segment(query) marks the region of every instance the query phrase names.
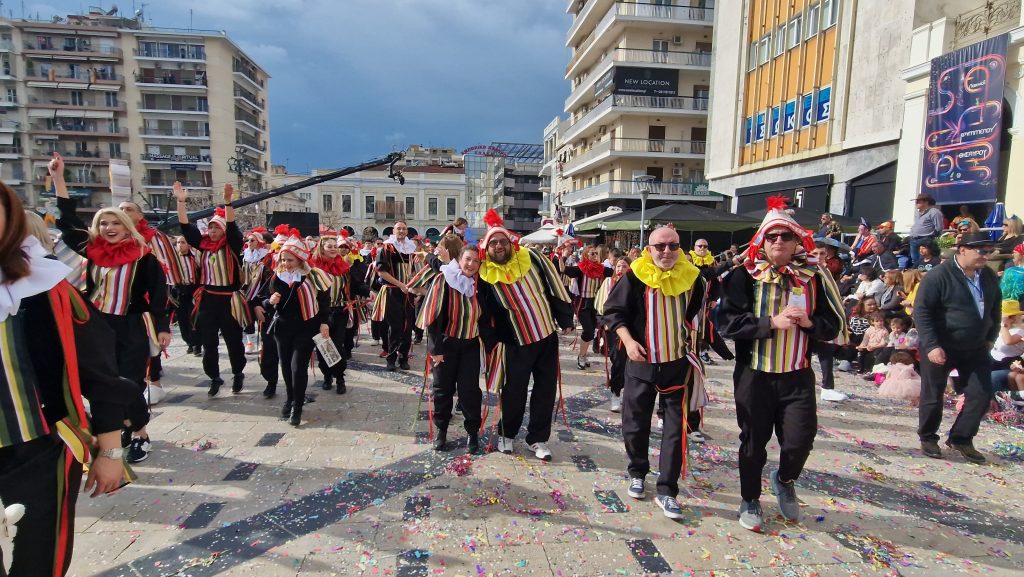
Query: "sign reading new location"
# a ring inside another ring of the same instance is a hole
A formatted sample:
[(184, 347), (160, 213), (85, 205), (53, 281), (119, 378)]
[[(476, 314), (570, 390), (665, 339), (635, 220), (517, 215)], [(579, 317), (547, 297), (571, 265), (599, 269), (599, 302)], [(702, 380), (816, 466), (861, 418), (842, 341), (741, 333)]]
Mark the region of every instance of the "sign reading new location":
[(678, 84), (679, 74), (677, 70), (627, 67), (615, 67), (614, 72), (614, 93), (619, 94), (645, 96), (664, 96), (673, 97), (678, 95)]

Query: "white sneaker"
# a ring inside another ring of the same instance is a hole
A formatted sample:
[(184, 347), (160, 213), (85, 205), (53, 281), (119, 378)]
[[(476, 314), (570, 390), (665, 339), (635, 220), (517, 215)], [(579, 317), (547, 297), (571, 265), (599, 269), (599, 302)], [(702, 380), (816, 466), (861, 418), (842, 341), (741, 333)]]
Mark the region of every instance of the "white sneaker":
[(529, 444), (529, 447), (534, 453), (537, 458), (544, 461), (551, 461), (552, 457), (552, 453), (548, 448), (545, 443), (541, 442)]
[(848, 395), (840, 392), (833, 389), (821, 389), (821, 398), (823, 401), (838, 402), (842, 402), (848, 400)]
[(146, 395), (150, 405), (155, 405), (161, 402), (166, 396), (166, 391), (160, 386), (155, 386), (151, 384), (147, 386), (147, 395)]
[(662, 418), (658, 418), (655, 426), (655, 430), (662, 431), (664, 426), (664, 422)]
[(695, 430), (688, 433), (688, 437), (689, 441), (699, 444), (703, 444), (706, 442), (706, 438), (703, 433), (703, 432), (699, 430)]
[(839, 362), (835, 368), (837, 371), (846, 372), (852, 372), (852, 362), (844, 360)]
[(610, 411), (614, 413), (620, 413), (622, 405), (621, 402), (621, 397), (613, 394), (611, 397), (611, 402)]
[(513, 454), (514, 450), (513, 445), (515, 439), (511, 438), (499, 437), (497, 445), (497, 450), (502, 453), (507, 454)]
[(258, 349), (256, 347), (255, 343), (246, 342), (244, 352), (247, 355), (254, 355), (258, 353)]

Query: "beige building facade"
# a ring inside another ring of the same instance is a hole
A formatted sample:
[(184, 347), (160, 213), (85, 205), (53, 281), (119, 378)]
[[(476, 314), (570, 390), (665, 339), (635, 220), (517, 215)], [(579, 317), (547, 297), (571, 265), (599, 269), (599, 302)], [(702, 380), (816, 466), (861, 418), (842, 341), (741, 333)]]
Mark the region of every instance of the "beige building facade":
[(566, 122), (557, 126), (556, 160), (547, 177), (566, 179), (565, 190), (557, 190), (551, 201), (551, 211), (577, 219), (602, 212), (610, 206), (640, 209), (636, 178), (647, 176), (654, 178), (647, 206), (676, 201), (713, 202), (721, 198), (709, 192), (705, 176), (705, 155), (708, 136), (708, 102), (710, 90), (715, 2), (696, 0), (676, 2), (625, 2), (610, 0), (575, 0), (568, 2), (567, 12), (574, 16), (565, 44), (573, 51), (564, 75), (572, 90), (565, 102)]

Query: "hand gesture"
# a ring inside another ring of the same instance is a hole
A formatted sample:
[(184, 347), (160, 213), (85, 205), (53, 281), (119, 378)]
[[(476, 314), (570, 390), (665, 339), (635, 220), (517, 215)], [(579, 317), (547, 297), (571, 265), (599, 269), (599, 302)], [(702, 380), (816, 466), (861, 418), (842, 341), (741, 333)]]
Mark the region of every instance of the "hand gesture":
[(63, 178), (64, 170), (64, 161), (61, 155), (57, 152), (53, 152), (53, 156), (47, 166), (49, 173), (52, 178)]
[(233, 186), (229, 183), (224, 184), (224, 197), (223, 195), (225, 206), (231, 203), (234, 195), (234, 191)]
[(158, 342), (162, 350), (166, 350), (171, 342), (171, 334), (168, 332), (160, 332), (157, 336)]
[(271, 295), (269, 299), (269, 303), (276, 306), (280, 301), (281, 299), (281, 294), (278, 292), (276, 292)]
[(447, 248), (439, 244), (436, 249), (435, 247), (434, 253), (438, 258), (441, 262), (446, 264), (451, 261), (451, 256)]
[(174, 195), (176, 199), (179, 203), (183, 203), (187, 201), (188, 195), (187, 189), (184, 188), (180, 181), (176, 181), (173, 183), (172, 190)]
[(784, 310), (782, 314), (787, 316), (800, 326), (805, 328), (811, 326), (811, 323), (805, 309), (797, 306), (787, 306)]
[(944, 351), (940, 346), (928, 352), (927, 356), (928, 360), (934, 364), (939, 365), (944, 365), (946, 362), (946, 356)]
[(647, 362), (647, 353), (643, 346), (637, 340), (632, 340), (625, 345), (628, 358), (635, 362)]
[(324, 338), (330, 338), (330, 332), (329, 334), (330, 326), (325, 323), (320, 325), (320, 335)]
[(770, 326), (775, 329), (784, 330), (792, 328), (796, 323), (796, 321), (784, 311), (776, 316), (771, 317), (770, 322)]

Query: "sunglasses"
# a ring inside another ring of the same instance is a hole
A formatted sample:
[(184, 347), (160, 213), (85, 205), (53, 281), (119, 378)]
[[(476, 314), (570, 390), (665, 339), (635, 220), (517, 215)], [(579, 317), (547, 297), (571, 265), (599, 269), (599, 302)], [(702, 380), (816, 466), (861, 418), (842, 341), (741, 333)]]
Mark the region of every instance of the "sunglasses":
[(488, 247), (506, 246), (510, 245), (510, 242), (506, 239), (494, 239), (488, 242)]
[(979, 248), (970, 248), (975, 251), (982, 256), (986, 256), (995, 253), (997, 249), (989, 248), (985, 249)]
[(658, 243), (649, 245), (659, 252), (663, 252), (667, 250), (674, 252), (680, 248), (680, 243), (676, 242), (669, 243)]
[(706, 245), (695, 245), (696, 248), (708, 248), (708, 245), (704, 244)]
[(790, 232), (783, 232), (781, 233), (775, 233), (765, 234), (764, 238), (766, 242), (771, 243), (781, 240), (784, 242), (789, 242), (793, 241), (797, 239), (797, 234)]

